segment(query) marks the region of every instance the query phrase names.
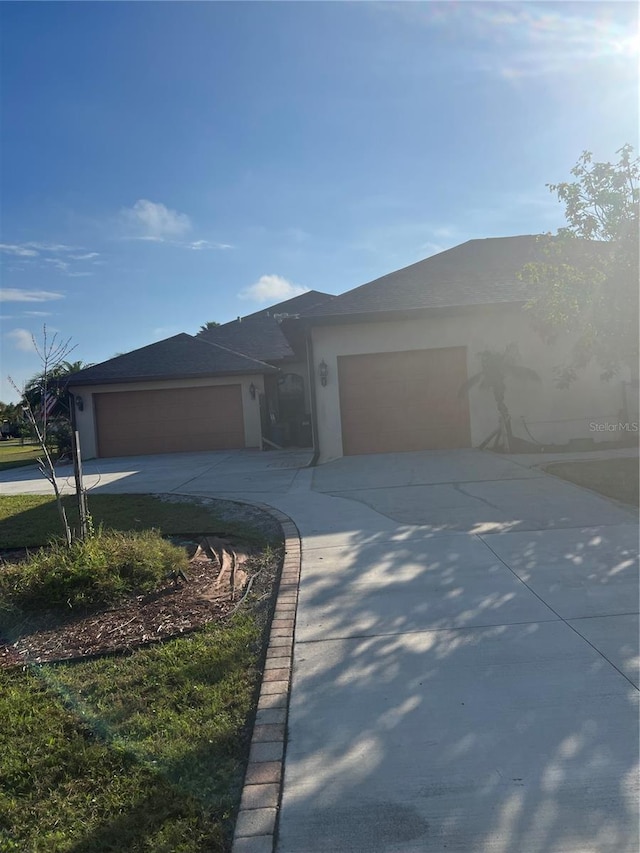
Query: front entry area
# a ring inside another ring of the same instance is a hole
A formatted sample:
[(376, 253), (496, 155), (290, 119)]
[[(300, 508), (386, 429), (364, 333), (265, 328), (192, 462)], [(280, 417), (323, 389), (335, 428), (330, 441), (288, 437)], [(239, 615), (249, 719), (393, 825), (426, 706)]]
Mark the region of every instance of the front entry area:
[(467, 378), (467, 361), (466, 346), (396, 352), (360, 354), (338, 357), (338, 369), (343, 451), (345, 456), (362, 454), (425, 450), (466, 448), (471, 446), (468, 395), (459, 396), (459, 390)]
[(239, 449), (245, 447), (245, 435), (241, 385), (235, 384), (159, 390), (142, 390), (94, 394), (95, 417), (98, 453), (99, 457), (111, 457), (194, 451)]

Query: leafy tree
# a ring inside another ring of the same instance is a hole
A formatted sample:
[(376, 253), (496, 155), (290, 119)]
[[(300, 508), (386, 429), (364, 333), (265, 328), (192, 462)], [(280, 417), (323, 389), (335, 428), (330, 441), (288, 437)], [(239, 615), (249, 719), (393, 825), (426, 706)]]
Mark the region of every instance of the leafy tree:
[(197, 334), (201, 334), (213, 328), (217, 327), (221, 325), (218, 321), (208, 321), (200, 326)]
[[(624, 366), (630, 367), (633, 376), (637, 376), (638, 354), (638, 317), (640, 173), (640, 158), (634, 156), (634, 148), (627, 144), (616, 152), (619, 158), (616, 163), (594, 162), (590, 152), (584, 151), (571, 172), (575, 181), (547, 185), (565, 207), (566, 226), (559, 229), (556, 238), (547, 239), (544, 262), (526, 265), (520, 276), (531, 286), (532, 294), (528, 306), (538, 330), (550, 343), (561, 334), (571, 333), (575, 342), (569, 362), (556, 368), (558, 385), (567, 386), (587, 364), (593, 361), (600, 366), (602, 378), (611, 378)], [(590, 245), (580, 241), (593, 241)]]
[(533, 369), (520, 365), (520, 358), (517, 346), (511, 343), (502, 351), (484, 350), (478, 354), (481, 366), (479, 371), (468, 379), (461, 387), (458, 396), (462, 396), (477, 384), (480, 388), (490, 390), (493, 394), (499, 414), (499, 429), (489, 437), (486, 443), (496, 436), (495, 447), (501, 447), (510, 453), (513, 436), (511, 422), (511, 417), (505, 400), (507, 380), (512, 379), (520, 382), (540, 379), (539, 375)]
[(15, 423), (21, 420), (21, 408), (19, 404), (11, 403), (5, 403), (0, 400), (0, 419), (2, 422)]
[(12, 437), (19, 437), (23, 438), (30, 432), (27, 423), (23, 420), (22, 404), (6, 403), (0, 401), (0, 420), (1, 424), (0, 435), (1, 439)]
[(92, 366), (91, 363), (86, 363), (81, 360), (78, 360), (73, 362), (63, 361), (60, 366), (59, 374), (62, 376), (68, 376), (78, 372), (88, 367)]
[(26, 382), (23, 395), (34, 411), (40, 411), (47, 392), (56, 397), (56, 403), (50, 414), (50, 418), (61, 417), (69, 417), (69, 406), (65, 380), (71, 375), (91, 365), (80, 360), (72, 362), (64, 360), (57, 363), (52, 363), (47, 369), (36, 374)]

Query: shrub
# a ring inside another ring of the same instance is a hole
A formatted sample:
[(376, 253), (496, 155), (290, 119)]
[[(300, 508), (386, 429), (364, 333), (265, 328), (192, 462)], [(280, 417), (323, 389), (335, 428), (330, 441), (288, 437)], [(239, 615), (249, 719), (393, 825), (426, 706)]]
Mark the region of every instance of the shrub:
[(47, 434), (47, 445), (50, 452), (54, 452), (58, 456), (70, 456), (72, 451), (72, 432), (71, 425), (68, 419), (64, 418), (56, 418), (49, 423)]
[(2, 609), (30, 611), (52, 610), (68, 612), (72, 610), (86, 612), (100, 609), (115, 604), (126, 596), (148, 592), (160, 586), (170, 573), (187, 568), (186, 552), (163, 539), (157, 531), (125, 532), (100, 530), (96, 535), (84, 541), (75, 541), (70, 548), (58, 541), (32, 554), (23, 562), (0, 571), (0, 600)]

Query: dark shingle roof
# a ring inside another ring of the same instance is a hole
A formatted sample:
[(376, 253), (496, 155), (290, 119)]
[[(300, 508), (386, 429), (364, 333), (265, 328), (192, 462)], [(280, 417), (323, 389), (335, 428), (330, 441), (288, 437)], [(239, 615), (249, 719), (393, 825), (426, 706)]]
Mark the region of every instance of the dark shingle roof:
[[(528, 298), (525, 284), (517, 277), (524, 264), (548, 260), (543, 253), (546, 244), (553, 238), (533, 235), (521, 236), (472, 240), (360, 286), (309, 310), (305, 316), (309, 318), (453, 307), (524, 301)], [(602, 250), (602, 244), (577, 239), (571, 242), (567, 262), (578, 263)]]
[(275, 368), (224, 347), (181, 332), (172, 337), (116, 357), (71, 375), (68, 382), (70, 386), (169, 379), (196, 378), (225, 375), (273, 372)]
[(276, 361), (294, 357), (294, 352), (282, 331), (279, 320), (283, 319), (285, 315), (291, 316), (302, 315), (313, 307), (322, 305), (332, 298), (331, 295), (315, 291), (309, 291), (303, 294), (252, 314), (200, 333), (198, 337), (206, 341), (219, 344), (263, 361)]

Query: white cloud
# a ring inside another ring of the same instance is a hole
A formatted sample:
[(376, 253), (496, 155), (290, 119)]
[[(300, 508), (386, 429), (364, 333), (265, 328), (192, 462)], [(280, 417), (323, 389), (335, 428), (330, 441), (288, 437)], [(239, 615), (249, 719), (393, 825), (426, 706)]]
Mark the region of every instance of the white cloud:
[(38, 251), (32, 248), (30, 248), (28, 244), (23, 245), (13, 244), (4, 244), (0, 244), (0, 251), (20, 257), (33, 257), (38, 255)]
[(134, 239), (160, 241), (181, 236), (191, 230), (191, 222), (188, 215), (168, 208), (163, 203), (155, 203), (146, 199), (140, 199), (130, 208), (126, 208), (121, 211), (121, 219), (129, 231), (128, 236)]
[(64, 294), (49, 291), (39, 290), (28, 290), (16, 288), (6, 288), (0, 292), (0, 301), (9, 302), (41, 302), (55, 300), (64, 298)]
[(185, 248), (193, 250), (221, 250), (234, 248), (231, 244), (221, 243), (204, 240), (198, 240), (184, 244), (183, 244)]
[(45, 258), (44, 261), (54, 266), (58, 271), (63, 272), (67, 272), (69, 268), (69, 263), (61, 260), (57, 258)]
[(628, 69), (637, 86), (637, 54), (638, 46), (637, 23), (632, 20), (633, 10), (628, 14), (625, 8), (635, 9), (635, 4), (615, 3), (616, 13), (608, 11), (606, 18), (586, 10), (593, 4), (569, 4), (495, 2), (483, 3), (466, 2), (443, 4), (421, 3), (403, 3), (368, 4), (375, 14), (391, 14), (401, 17), (413, 28), (422, 26), (429, 30), (440, 29), (446, 34), (455, 33), (459, 37), (471, 37), (472, 41), (463, 58), (464, 63), (475, 69), (512, 80), (524, 77), (537, 77), (566, 72), (572, 74), (583, 73), (587, 64), (605, 63), (611, 70), (617, 65)]
[[(75, 275), (69, 272), (72, 262), (83, 261), (97, 262), (92, 259), (100, 257), (98, 252), (87, 252), (80, 247), (63, 244), (31, 241), (20, 244), (10, 244), (4, 243), (0, 244), (0, 251), (15, 257), (14, 265), (8, 268), (10, 271), (17, 272), (23, 271), (27, 265), (35, 263), (34, 258), (38, 258), (42, 266), (48, 264), (54, 267), (57, 271), (66, 274)], [(81, 254), (69, 254), (72, 252), (81, 252)]]
[(77, 251), (81, 249), (81, 247), (71, 246), (64, 244), (56, 244), (41, 242), (31, 241), (24, 244), (26, 246), (44, 252), (66, 252)]
[(24, 311), (22, 316), (40, 317), (44, 317), (51, 316), (51, 312), (41, 311)]
[(309, 291), (309, 288), (294, 284), (282, 277), (274, 274), (261, 276), (258, 281), (238, 294), (240, 299), (261, 302), (267, 302), (273, 300), (277, 300), (282, 301), (302, 294)]
[(53, 253), (61, 253), (74, 251), (78, 251), (80, 247), (75, 247), (63, 244), (56, 244), (33, 241), (29, 241), (21, 244), (8, 244), (4, 243), (0, 244), (0, 251), (22, 257), (33, 257), (38, 255), (42, 252)]
[(20, 328), (16, 328), (6, 334), (6, 337), (12, 341), (16, 349), (25, 352), (34, 352), (35, 348), (31, 332), (25, 329)]
[[(194, 251), (215, 250), (225, 250), (235, 248), (232, 244), (204, 239), (187, 239), (193, 230), (193, 223), (188, 215), (169, 208), (164, 204), (140, 198), (131, 208), (122, 208), (119, 215), (120, 236), (129, 239), (163, 243), (180, 248)], [(97, 257), (98, 253), (75, 257), (74, 259), (81, 260)]]

